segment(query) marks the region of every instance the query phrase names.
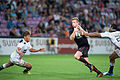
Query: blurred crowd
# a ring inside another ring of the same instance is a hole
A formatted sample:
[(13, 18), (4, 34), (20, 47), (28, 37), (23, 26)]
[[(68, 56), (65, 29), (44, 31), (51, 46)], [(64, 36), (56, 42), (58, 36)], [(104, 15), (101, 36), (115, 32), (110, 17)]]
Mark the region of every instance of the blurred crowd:
[[(0, 18), (0, 26), (2, 23), (3, 19), (5, 19), (6, 22), (7, 20), (7, 28), (9, 31), (9, 35), (7, 36), (16, 36), (18, 37), (22, 35), (24, 31), (28, 30), (31, 32), (32, 36), (36, 36), (51, 37), (51, 36), (58, 37), (69, 37), (69, 31), (71, 27), (71, 18), (78, 16), (76, 17), (78, 17), (80, 21), (80, 25), (81, 25), (87, 28), (88, 32), (101, 32), (108, 31), (109, 28), (111, 24), (113, 24), (117, 25), (118, 30), (120, 30), (120, 0), (0, 0), (0, 14), (4, 14), (4, 18), (2, 18)], [(33, 22), (39, 22), (34, 24), (36, 25), (31, 26), (32, 21)], [(39, 19), (34, 21), (34, 18)]]

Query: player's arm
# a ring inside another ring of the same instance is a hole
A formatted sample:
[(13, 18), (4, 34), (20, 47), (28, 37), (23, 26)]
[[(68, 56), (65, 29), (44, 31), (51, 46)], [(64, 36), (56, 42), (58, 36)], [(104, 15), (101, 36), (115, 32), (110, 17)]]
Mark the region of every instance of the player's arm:
[[(77, 27), (79, 33), (81, 34), (79, 35), (83, 35), (83, 33), (88, 33), (80, 26)], [(89, 36), (84, 35), (87, 37)]]
[(70, 40), (74, 40), (76, 31), (77, 31), (77, 28), (74, 28), (74, 30), (70, 36)]
[(29, 51), (31, 52), (35, 52), (44, 51), (45, 49), (44, 48), (36, 49), (30, 48)]
[(90, 33), (85, 32), (83, 33), (85, 36), (94, 37), (101, 37), (101, 34), (96, 32)]
[(21, 56), (25, 55), (19, 50), (22, 48), (18, 47), (17, 50), (16, 50), (19, 55)]

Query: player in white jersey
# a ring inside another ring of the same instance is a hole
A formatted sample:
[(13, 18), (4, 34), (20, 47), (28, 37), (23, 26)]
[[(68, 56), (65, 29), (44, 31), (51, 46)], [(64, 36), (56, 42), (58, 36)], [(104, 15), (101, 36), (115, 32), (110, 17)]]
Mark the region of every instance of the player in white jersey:
[(10, 55), (10, 59), (8, 63), (3, 64), (0, 68), (0, 70), (5, 69), (3, 68), (7, 68), (11, 66), (16, 65), (27, 68), (22, 72), (25, 74), (29, 74), (31, 73), (27, 71), (31, 70), (32, 66), (30, 63), (26, 62), (22, 59), (23, 56), (26, 52), (28, 50), (31, 52), (35, 52), (44, 51), (44, 48), (38, 49), (33, 49), (32, 46), (31, 47), (29, 40), (30, 42), (30, 32), (26, 31), (25, 31), (23, 35), (24, 37), (24, 39), (19, 42), (17, 46), (17, 49)]
[(82, 34), (86, 36), (94, 37), (98, 36), (96, 37), (108, 37), (115, 46), (115, 49), (113, 53), (109, 56), (110, 60), (110, 64), (109, 71), (107, 72), (103, 72), (103, 75), (108, 75), (113, 76), (113, 70), (115, 62), (116, 57), (117, 58), (120, 58), (120, 31), (116, 31), (117, 27), (115, 24), (112, 24), (109, 30), (109, 32), (101, 33), (95, 33), (97, 32), (91, 33), (83, 32), (81, 31)]

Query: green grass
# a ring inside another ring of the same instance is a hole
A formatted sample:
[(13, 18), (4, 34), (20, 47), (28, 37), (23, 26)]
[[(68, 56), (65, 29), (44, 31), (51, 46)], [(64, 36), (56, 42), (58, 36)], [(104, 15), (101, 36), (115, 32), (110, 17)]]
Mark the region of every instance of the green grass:
[[(95, 72), (90, 73), (88, 68), (84, 66), (84, 64), (74, 59), (73, 55), (31, 55), (29, 56), (24, 56), (24, 60), (31, 63), (33, 67), (30, 72), (33, 74), (29, 75), (25, 75), (21, 72), (25, 69), (23, 67), (15, 66), (5, 69), (1, 71), (0, 72), (0, 80), (120, 80), (120, 59), (116, 59), (116, 62), (114, 70), (114, 76), (112, 77), (108, 76), (104, 76), (100, 78), (97, 78)], [(108, 71), (109, 65), (109, 59), (108, 55), (89, 55), (89, 61), (92, 63), (99, 69), (103, 72), (106, 71)], [(9, 56), (0, 56), (0, 65), (2, 65), (4, 63), (8, 62), (9, 58)]]

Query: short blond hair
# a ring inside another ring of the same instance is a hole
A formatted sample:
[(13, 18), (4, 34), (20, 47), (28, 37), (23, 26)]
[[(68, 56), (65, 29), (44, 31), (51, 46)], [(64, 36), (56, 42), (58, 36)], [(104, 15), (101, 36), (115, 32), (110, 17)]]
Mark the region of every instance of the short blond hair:
[(79, 21), (78, 17), (73, 17), (72, 20), (77, 20), (79, 23)]

